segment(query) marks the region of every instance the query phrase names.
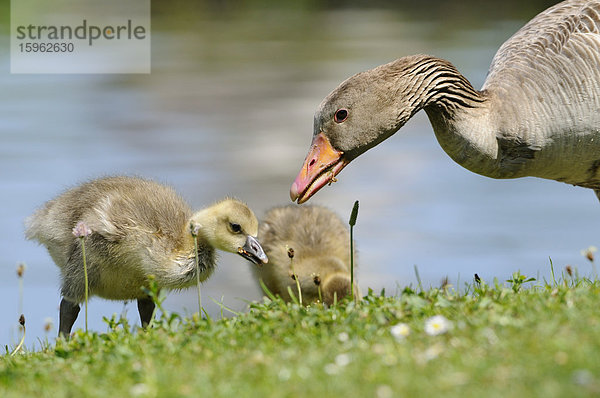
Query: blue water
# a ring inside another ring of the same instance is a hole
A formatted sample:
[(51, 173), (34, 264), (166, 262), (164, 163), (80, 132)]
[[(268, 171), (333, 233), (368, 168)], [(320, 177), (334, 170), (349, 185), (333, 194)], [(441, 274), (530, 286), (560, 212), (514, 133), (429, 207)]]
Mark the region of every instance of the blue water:
[[(0, 345), (12, 346), (18, 341), (19, 291), (15, 269), (20, 261), (27, 264), (24, 280), (23, 310), (27, 320), (27, 348), (39, 347), (39, 340), (54, 339), (58, 320), (59, 286), (58, 270), (42, 247), (24, 239), (23, 220), (42, 203), (83, 180), (109, 174), (136, 174), (171, 184), (196, 208), (229, 194), (245, 200), (260, 217), (271, 206), (289, 203), (288, 190), (304, 159), (312, 132), (312, 115), (319, 101), (342, 80), (354, 73), (411, 53), (428, 53), (449, 59), (479, 88), (483, 81), (496, 48), (518, 28), (522, 21), (487, 24), (480, 29), (451, 29), (443, 35), (431, 33), (436, 24), (408, 20), (399, 13), (348, 12), (318, 15), (326, 32), (317, 38), (310, 25), (303, 40), (302, 23), (290, 37), (268, 35), (268, 21), (247, 22), (239, 34), (227, 33), (225, 20), (205, 29), (213, 36), (191, 36), (187, 31), (154, 29), (152, 74), (148, 76), (10, 75), (7, 57), (1, 59), (0, 138)], [(531, 277), (550, 278), (550, 257), (558, 273), (569, 263), (583, 274), (591, 273), (591, 266), (579, 251), (600, 242), (600, 205), (591, 191), (539, 179), (497, 181), (475, 175), (456, 165), (438, 146), (424, 112), (419, 114), (392, 138), (359, 158), (343, 171), (337, 183), (320, 191), (310, 202), (324, 204), (348, 218), (354, 200), (361, 200), (355, 235), (360, 253), (358, 277), (364, 293), (368, 287), (393, 293), (415, 282), (415, 264), (426, 286), (437, 286), (446, 275), (454, 286), (471, 280), (475, 272), (487, 280), (508, 278), (516, 269)], [(222, 254), (218, 271), (203, 287), (204, 302), (212, 316), (220, 317), (220, 308), (210, 298), (242, 311), (248, 301), (262, 297), (247, 263), (235, 255)], [(101, 317), (125, 311), (134, 324), (139, 322), (135, 305), (94, 299), (90, 303), (90, 327), (98, 332), (107, 329)], [(188, 314), (197, 308), (194, 289), (168, 295), (166, 308)], [(43, 330), (48, 317), (56, 325), (49, 333)], [(83, 328), (83, 312), (74, 327)]]

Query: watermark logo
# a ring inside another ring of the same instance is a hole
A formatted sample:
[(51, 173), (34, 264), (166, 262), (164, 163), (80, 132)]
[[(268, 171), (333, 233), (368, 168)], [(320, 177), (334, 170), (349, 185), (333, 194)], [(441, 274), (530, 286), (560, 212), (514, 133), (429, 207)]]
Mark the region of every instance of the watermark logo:
[(151, 62), (150, 29), (150, 0), (11, 0), (11, 73), (150, 73)]

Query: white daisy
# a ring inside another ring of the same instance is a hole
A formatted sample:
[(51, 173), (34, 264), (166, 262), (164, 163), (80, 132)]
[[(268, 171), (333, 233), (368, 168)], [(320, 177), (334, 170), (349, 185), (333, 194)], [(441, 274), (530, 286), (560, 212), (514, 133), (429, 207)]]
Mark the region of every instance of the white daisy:
[(405, 323), (400, 323), (391, 327), (390, 332), (397, 340), (401, 340), (405, 339), (409, 334), (410, 336), (410, 327)]
[(450, 330), (453, 325), (448, 319), (441, 315), (436, 315), (426, 320), (425, 323), (424, 329), (427, 334), (433, 336), (443, 334)]
[(340, 332), (337, 337), (340, 342), (347, 342), (349, 340), (349, 336), (348, 333), (344, 332)]
[(335, 359), (335, 364), (339, 367), (344, 367), (348, 365), (350, 363), (351, 359), (349, 355), (345, 353), (343, 353), (338, 355), (337, 355)]

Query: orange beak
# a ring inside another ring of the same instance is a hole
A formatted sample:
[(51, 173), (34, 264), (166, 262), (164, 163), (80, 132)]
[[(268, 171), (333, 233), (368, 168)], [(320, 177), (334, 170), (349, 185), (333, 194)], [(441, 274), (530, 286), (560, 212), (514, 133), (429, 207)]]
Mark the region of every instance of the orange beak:
[(320, 189), (326, 185), (336, 181), (335, 176), (349, 163), (341, 157), (344, 153), (333, 148), (328, 138), (322, 132), (315, 136), (312, 142), (310, 150), (299, 173), (291, 187), (290, 194), (292, 201), (296, 201), (300, 204), (305, 202)]

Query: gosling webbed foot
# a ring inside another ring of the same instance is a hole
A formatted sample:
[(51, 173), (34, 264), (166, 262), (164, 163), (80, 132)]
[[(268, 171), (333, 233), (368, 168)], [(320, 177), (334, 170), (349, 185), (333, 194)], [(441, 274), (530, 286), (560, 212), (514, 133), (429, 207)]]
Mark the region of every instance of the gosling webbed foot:
[(152, 318), (154, 312), (155, 306), (154, 302), (151, 298), (147, 297), (148, 298), (141, 298), (137, 300), (138, 311), (139, 311), (142, 327), (145, 328), (148, 326)]
[(68, 338), (71, 332), (72, 327), (78, 316), (80, 309), (79, 304), (71, 302), (64, 298), (60, 302), (59, 327), (59, 331), (58, 336)]

